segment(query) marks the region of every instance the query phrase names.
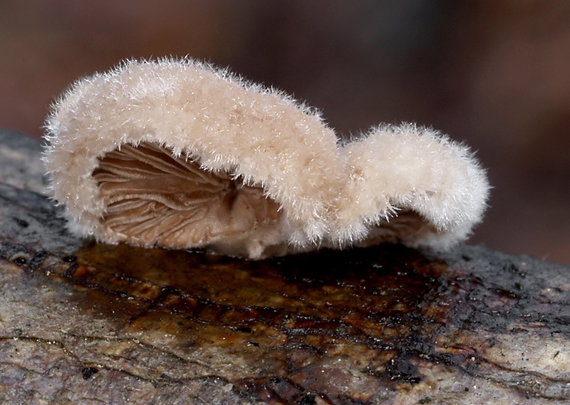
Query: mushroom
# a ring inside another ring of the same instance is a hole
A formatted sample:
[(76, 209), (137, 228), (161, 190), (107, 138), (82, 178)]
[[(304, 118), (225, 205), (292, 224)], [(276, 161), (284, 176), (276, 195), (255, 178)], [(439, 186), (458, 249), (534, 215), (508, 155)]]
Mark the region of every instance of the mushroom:
[(250, 83), (226, 71), (188, 58), (125, 62), (113, 70), (77, 81), (54, 105), (46, 123), (47, 143), (44, 158), (54, 199), (65, 206), (70, 231), (108, 243), (126, 243), (144, 247), (191, 248), (199, 247), (255, 259), (328, 247), (366, 246), (386, 242), (446, 248), (467, 238), (475, 224), (481, 220), (489, 190), (486, 175), (468, 148), (433, 130), (408, 124), (375, 127), (352, 142), (341, 143), (333, 130), (326, 125), (319, 112), (274, 89)]

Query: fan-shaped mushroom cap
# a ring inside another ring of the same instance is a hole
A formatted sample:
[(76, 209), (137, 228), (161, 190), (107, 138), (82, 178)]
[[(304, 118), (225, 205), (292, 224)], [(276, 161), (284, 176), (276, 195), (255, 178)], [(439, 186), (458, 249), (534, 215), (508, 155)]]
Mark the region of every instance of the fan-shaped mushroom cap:
[(464, 239), (483, 213), (488, 190), (485, 174), (465, 147), (453, 143), (435, 132), (410, 126), (378, 128), (358, 141), (340, 146), (333, 130), (326, 126), (319, 114), (280, 92), (248, 83), (229, 73), (189, 59), (188, 60), (129, 61), (112, 71), (80, 80), (72, 86), (54, 106), (46, 126), (48, 143), (44, 159), (50, 174), (54, 198), (66, 206), (71, 231), (109, 243), (125, 242), (136, 245), (179, 248), (208, 247), (220, 252), (256, 258), (329, 246), (340, 247), (355, 243), (366, 244), (392, 241), (410, 244), (447, 245)]

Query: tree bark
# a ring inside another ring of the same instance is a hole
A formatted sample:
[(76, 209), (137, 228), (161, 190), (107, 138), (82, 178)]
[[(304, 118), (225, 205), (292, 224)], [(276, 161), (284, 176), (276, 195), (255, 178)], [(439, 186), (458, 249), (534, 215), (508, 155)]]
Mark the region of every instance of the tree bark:
[[(570, 268), (546, 263), (527, 256), (510, 256), (478, 246), (460, 246), (448, 252), (424, 252), (390, 244), (341, 252), (327, 251), (257, 262), (212, 255), (207, 252), (136, 248), (124, 245), (112, 246), (79, 239), (67, 232), (60, 211), (43, 193), (38, 143), (12, 132), (0, 132), (0, 368), (0, 402), (12, 404), (210, 404), (426, 404), (430, 403), (559, 404), (570, 403)], [(20, 169), (16, 167), (21, 156), (27, 157)]]

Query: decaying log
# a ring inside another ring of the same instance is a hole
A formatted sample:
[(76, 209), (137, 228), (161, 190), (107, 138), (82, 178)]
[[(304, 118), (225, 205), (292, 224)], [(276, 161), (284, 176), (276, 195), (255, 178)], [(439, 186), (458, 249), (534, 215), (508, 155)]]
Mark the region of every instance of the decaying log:
[[(570, 404), (570, 269), (524, 256), (510, 256), (478, 246), (460, 246), (447, 253), (423, 252), (393, 245), (339, 252), (328, 251), (256, 262), (196, 252), (114, 246), (79, 240), (65, 231), (64, 224), (52, 202), (41, 194), (41, 178), (30, 179), (25, 186), (12, 169), (9, 182), (0, 174), (0, 402), (10, 404), (185, 404), (189, 403), (354, 404), (541, 404)], [(5, 136), (0, 160), (25, 152), (7, 141)], [(29, 149), (29, 168), (38, 161), (37, 150)], [(24, 179), (38, 170), (20, 170)]]

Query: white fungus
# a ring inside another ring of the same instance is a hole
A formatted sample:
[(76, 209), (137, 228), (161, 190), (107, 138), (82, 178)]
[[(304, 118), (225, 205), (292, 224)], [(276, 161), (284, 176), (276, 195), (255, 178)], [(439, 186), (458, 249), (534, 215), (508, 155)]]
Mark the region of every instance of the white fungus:
[(342, 144), (333, 130), (326, 125), (318, 112), (273, 89), (249, 83), (227, 72), (187, 58), (181, 60), (127, 61), (114, 70), (79, 80), (55, 104), (46, 125), (48, 142), (44, 159), (50, 174), (53, 197), (66, 207), (70, 231), (108, 243), (125, 242), (136, 246), (180, 248), (202, 247), (255, 259), (328, 247), (365, 246), (385, 242), (446, 248), (468, 237), (474, 225), (481, 220), (489, 190), (486, 174), (467, 147), (453, 142), (438, 132), (408, 124), (376, 127), (352, 142)]

